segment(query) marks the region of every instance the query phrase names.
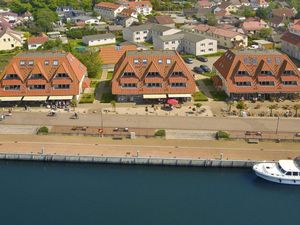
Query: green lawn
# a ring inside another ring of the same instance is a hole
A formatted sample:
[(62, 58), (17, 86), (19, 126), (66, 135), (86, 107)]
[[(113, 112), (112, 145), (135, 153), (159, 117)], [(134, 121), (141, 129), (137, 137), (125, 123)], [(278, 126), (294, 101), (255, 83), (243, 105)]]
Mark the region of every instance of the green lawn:
[(206, 78), (202, 80), (205, 85), (208, 86), (213, 86), (213, 80), (212, 82), (211, 78)]
[(225, 92), (221, 91), (210, 91), (210, 93), (215, 101), (225, 101), (228, 96), (227, 96)]
[(203, 55), (201, 56), (208, 57), (214, 57), (221, 56), (226, 52), (222, 51), (218, 51), (218, 52), (210, 54)]
[(216, 75), (216, 73), (212, 71), (213, 72), (207, 72), (203, 73), (203, 75), (211, 78), (212, 77)]
[(150, 47), (153, 46), (153, 43), (149, 42), (143, 42), (143, 45), (146, 46)]
[(195, 58), (195, 55), (189, 54), (181, 54), (181, 56), (183, 59), (190, 58)]
[(110, 80), (111, 80), (113, 76), (113, 72), (112, 71), (108, 71), (107, 75), (107, 79)]
[(85, 103), (93, 103), (95, 99), (94, 94), (95, 93), (86, 93), (82, 94), (79, 104), (80, 102), (80, 104)]
[(103, 93), (101, 99), (101, 103), (109, 103), (113, 100), (115, 100), (115, 96), (111, 93)]
[(95, 88), (99, 85), (100, 81), (98, 80), (91, 80), (90, 86), (91, 88)]
[(194, 102), (195, 101), (208, 101), (207, 95), (206, 97), (205, 94), (202, 92), (195, 92), (193, 95)]

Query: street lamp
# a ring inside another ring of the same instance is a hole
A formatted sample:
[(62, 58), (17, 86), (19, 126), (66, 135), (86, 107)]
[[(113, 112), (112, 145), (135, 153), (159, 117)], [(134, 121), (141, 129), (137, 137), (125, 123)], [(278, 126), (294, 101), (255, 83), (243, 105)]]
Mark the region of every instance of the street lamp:
[(277, 135), (278, 133), (279, 125), (280, 117), (278, 115), (277, 119), (276, 132)]

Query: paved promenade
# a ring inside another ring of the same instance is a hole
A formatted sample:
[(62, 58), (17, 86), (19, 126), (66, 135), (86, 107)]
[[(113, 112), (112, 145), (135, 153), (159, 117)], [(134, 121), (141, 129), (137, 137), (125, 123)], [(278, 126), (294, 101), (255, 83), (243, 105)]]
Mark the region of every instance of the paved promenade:
[[(119, 115), (103, 114), (103, 127), (121, 127), (165, 129), (205, 130), (211, 130), (244, 131), (248, 130), (259, 131), (276, 131), (277, 123), (277, 118), (234, 118), (212, 117), (191, 117), (169, 116), (149, 116), (127, 115)], [(12, 117), (8, 117), (4, 120), (0, 122), (0, 126), (5, 124), (12, 125), (56, 125), (79, 126), (101, 126), (101, 117), (100, 113), (88, 114), (80, 114), (80, 118), (77, 120), (70, 119), (71, 113), (60, 113), (55, 117), (47, 117), (47, 113), (41, 112), (14, 112)], [(278, 131), (281, 132), (300, 132), (300, 119), (292, 118), (281, 118), (279, 122)]]
[(223, 159), (234, 160), (277, 160), (287, 158), (293, 158), (300, 155), (299, 143), (280, 143), (266, 142), (252, 145), (248, 144), (243, 141), (204, 141), (182, 140), (145, 139), (127, 140), (118, 141), (107, 138), (72, 136), (50, 136), (22, 135), (0, 135), (0, 153), (18, 153), (47, 154), (73, 156), (99, 156), (112, 157), (110, 156), (127, 157), (176, 158), (203, 159), (220, 159), (223, 153)]

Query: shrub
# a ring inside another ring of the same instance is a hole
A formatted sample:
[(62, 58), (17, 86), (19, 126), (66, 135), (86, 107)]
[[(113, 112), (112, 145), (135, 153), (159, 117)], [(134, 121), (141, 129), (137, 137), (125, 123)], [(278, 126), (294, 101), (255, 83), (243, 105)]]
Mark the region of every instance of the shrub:
[(101, 103), (109, 103), (116, 98), (115, 97), (112, 93), (103, 93), (101, 99)]
[(158, 130), (155, 132), (155, 136), (160, 137), (165, 137), (166, 133), (165, 130)]
[(48, 127), (44, 126), (42, 127), (41, 127), (37, 130), (37, 134), (48, 134), (49, 132), (49, 131)]
[(86, 93), (82, 94), (79, 104), (80, 102), (81, 104), (84, 103), (93, 103), (94, 101), (94, 94), (92, 93)]
[(230, 137), (229, 133), (228, 133), (224, 131), (218, 131), (216, 134), (216, 138), (219, 139), (228, 139)]
[(194, 101), (208, 101), (208, 99), (204, 94), (203, 92), (195, 92), (193, 95)]

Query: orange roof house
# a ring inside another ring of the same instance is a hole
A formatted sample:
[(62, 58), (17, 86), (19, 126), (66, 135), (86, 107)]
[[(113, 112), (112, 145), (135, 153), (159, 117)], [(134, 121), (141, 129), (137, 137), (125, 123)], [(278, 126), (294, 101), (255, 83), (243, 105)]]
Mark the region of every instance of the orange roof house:
[(0, 100), (5, 101), (25, 100), (32, 101), (61, 100), (70, 100), (74, 98), (78, 98), (82, 90), (82, 83), (84, 83), (87, 75), (87, 69), (81, 62), (70, 53), (64, 52), (58, 52), (45, 51), (41, 52), (24, 52), (13, 57), (2, 72), (0, 78)]
[(246, 99), (258, 97), (267, 98), (271, 96), (284, 96), (289, 97), (300, 92), (300, 73), (297, 67), (288, 56), (275, 50), (228, 50), (225, 54), (218, 59), (214, 64), (214, 68), (218, 76), (222, 82), (222, 89), (232, 98), (240, 98), (242, 97)]
[(117, 95), (118, 101), (138, 101), (146, 99), (182, 98), (187, 99), (191, 98), (191, 94), (195, 93), (195, 82), (193, 77), (189, 70), (180, 56), (177, 51), (151, 51), (153, 50), (139, 51), (136, 50), (132, 51), (126, 51), (116, 64), (112, 81), (112, 94)]

